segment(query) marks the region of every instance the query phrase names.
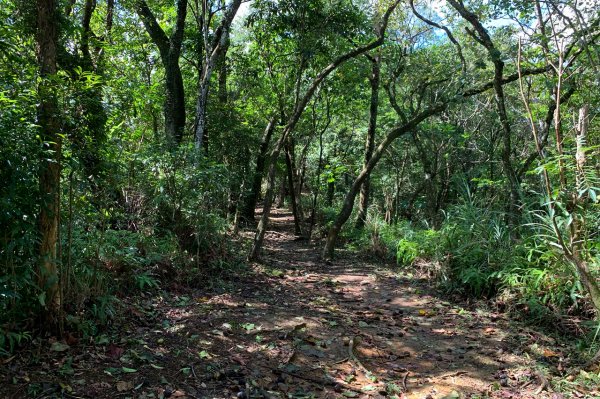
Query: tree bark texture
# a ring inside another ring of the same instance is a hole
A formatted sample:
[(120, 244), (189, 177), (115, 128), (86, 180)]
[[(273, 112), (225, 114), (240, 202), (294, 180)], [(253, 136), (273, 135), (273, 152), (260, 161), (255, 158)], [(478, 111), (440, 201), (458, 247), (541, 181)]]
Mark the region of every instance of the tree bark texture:
[(47, 327), (52, 331), (59, 328), (62, 297), (59, 282), (59, 272), (57, 254), (60, 214), (60, 186), (62, 142), (60, 110), (51, 77), (57, 73), (57, 52), (58, 28), (57, 0), (37, 0), (37, 15), (36, 50), (41, 79), (38, 89), (39, 100), (38, 113), (38, 123), (43, 144), (44, 153), (40, 164), (39, 177), (39, 185), (41, 197), (41, 204), (39, 218), (39, 244), (40, 266), (38, 281), (39, 286), (45, 294), (46, 318)]

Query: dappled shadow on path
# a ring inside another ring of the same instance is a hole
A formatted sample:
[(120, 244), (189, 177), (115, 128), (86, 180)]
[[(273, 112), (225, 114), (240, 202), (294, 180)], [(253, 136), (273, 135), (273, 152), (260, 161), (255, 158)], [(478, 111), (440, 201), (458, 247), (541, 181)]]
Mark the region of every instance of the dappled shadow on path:
[(319, 246), (293, 236), (291, 214), (282, 210), (275, 210), (267, 233), (262, 263), (255, 265), (261, 272), (255, 281), (248, 280), (235, 292), (212, 297), (205, 302), (212, 309), (200, 323), (187, 323), (179, 332), (180, 337), (198, 335), (199, 349), (215, 355), (210, 362), (198, 361), (196, 367), (222, 370), (224, 376), (231, 376), (228, 384), (218, 380), (205, 383), (206, 389), (196, 389), (200, 397), (229, 397), (246, 394), (259, 397), (372, 397), (440, 398), (458, 393), (463, 397), (531, 398), (539, 384), (534, 373), (526, 370), (532, 364), (511, 342), (518, 337), (512, 333), (508, 322), (497, 315), (467, 310), (438, 298), (426, 282), (401, 277), (391, 270), (357, 258), (353, 253), (342, 251), (333, 263), (326, 265), (319, 260)]
[[(541, 385), (537, 374), (531, 371), (534, 363), (518, 342), (531, 338), (531, 332), (520, 333), (502, 316), (480, 310), (469, 310), (440, 298), (426, 281), (403, 277), (393, 270), (342, 250), (330, 265), (320, 262), (318, 244), (294, 237), (291, 213), (275, 208), (266, 239), (262, 262), (253, 265), (254, 271), (217, 294), (183, 289), (130, 305), (131, 319), (121, 337), (99, 351), (87, 351), (75, 364), (90, 364), (89, 370), (81, 367), (62, 379), (81, 397), (192, 398), (324, 398), (357, 397), (436, 398), (471, 397), (510, 398), (551, 397), (532, 393)], [(84, 387), (77, 387), (77, 380), (86, 382)]]

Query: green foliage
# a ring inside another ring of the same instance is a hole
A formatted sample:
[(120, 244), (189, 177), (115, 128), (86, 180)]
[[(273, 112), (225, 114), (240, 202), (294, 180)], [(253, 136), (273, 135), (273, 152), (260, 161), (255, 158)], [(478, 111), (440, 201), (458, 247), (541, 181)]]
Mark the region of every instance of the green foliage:
[(396, 259), (397, 257), (397, 263), (402, 266), (411, 266), (416, 259), (419, 255), (419, 247), (417, 243), (403, 238), (398, 243)]
[[(0, 1), (0, 185), (0, 351), (11, 351), (30, 338), (47, 307), (46, 288), (39, 284), (39, 216), (42, 204), (38, 174), (45, 158), (61, 159), (60, 227), (56, 261), (67, 324), (86, 336), (96, 336), (119, 316), (120, 296), (168, 290), (173, 281), (201, 288), (224, 285), (244, 271), (244, 254), (229, 232), (241, 199), (251, 185), (265, 123), (276, 115), (277, 125), (266, 151), (272, 150), (284, 126), (316, 74), (338, 56), (372, 40), (386, 2), (357, 2), (349, 0), (254, 0), (244, 23), (233, 24), (227, 55), (215, 65), (207, 104), (208, 148), (196, 149), (191, 145), (198, 76), (204, 65), (204, 39), (211, 40), (224, 13), (214, 8), (206, 39), (196, 25), (199, 9), (190, 9), (183, 34), (181, 66), (187, 121), (183, 141), (176, 149), (164, 134), (165, 72), (158, 48), (142, 28), (131, 2), (117, 3), (112, 24), (107, 26), (107, 2), (99, 2), (91, 14), (89, 53), (84, 44), (83, 7), (75, 6), (67, 17), (60, 6), (57, 74), (49, 78), (60, 109), (62, 154), (50, 154), (39, 140), (39, 66), (35, 43), (36, 8), (30, 0)], [(460, 44), (461, 54), (443, 31), (429, 27), (401, 5), (394, 11), (383, 46), (346, 62), (323, 81), (292, 133), (296, 183), (302, 183), (299, 201), (306, 217), (315, 205), (313, 238), (323, 238), (338, 216), (344, 198), (365, 163), (364, 139), (369, 123), (371, 61), (381, 57), (376, 146), (387, 132), (396, 132), (370, 177), (370, 207), (365, 228), (357, 231), (348, 222), (340, 234), (346, 245), (406, 269), (419, 268), (436, 277), (442, 290), (472, 297), (494, 297), (526, 311), (537, 322), (555, 312), (590, 315), (584, 292), (560, 238), (576, 237), (566, 244), (577, 249), (595, 278), (600, 277), (600, 186), (598, 175), (598, 83), (593, 61), (598, 45), (580, 20), (566, 21), (575, 3), (566, 1), (562, 12), (542, 3), (543, 18), (570, 27), (559, 39), (551, 28), (543, 35), (527, 25), (538, 19), (532, 2), (523, 0), (497, 0), (465, 4), (485, 24), (496, 47), (491, 58), (504, 60), (505, 98), (511, 131), (504, 129), (491, 96), (493, 67), (487, 50), (464, 30), (463, 22), (449, 5), (443, 22)], [(522, 69), (532, 71), (559, 60), (547, 60), (563, 48), (570, 49), (562, 91), (577, 90), (568, 101), (561, 102), (561, 151), (554, 140), (551, 101), (556, 95), (557, 73), (527, 74), (524, 80), (533, 119), (543, 145), (544, 159), (536, 159), (537, 150), (515, 80), (516, 39), (522, 40)], [(173, 31), (176, 12), (174, 2), (148, 2), (168, 37)], [(568, 115), (584, 104), (590, 104), (590, 126), (587, 143), (576, 142), (577, 126)], [(578, 143), (586, 149), (588, 165), (582, 175), (572, 156)], [(513, 168), (521, 198), (511, 198), (507, 176)], [(514, 26), (504, 26), (500, 15), (518, 19), (524, 28), (517, 37)], [(540, 183), (540, 173), (547, 172), (552, 188), (548, 194)], [(577, 3), (583, 16), (597, 11), (590, 5)], [(514, 199), (521, 214), (505, 205)], [(437, 16), (422, 3), (423, 15)]]
[(11, 353), (19, 346), (27, 341), (31, 340), (31, 336), (29, 332), (23, 331), (16, 332), (4, 330), (5, 329), (0, 328), (0, 355), (7, 355)]

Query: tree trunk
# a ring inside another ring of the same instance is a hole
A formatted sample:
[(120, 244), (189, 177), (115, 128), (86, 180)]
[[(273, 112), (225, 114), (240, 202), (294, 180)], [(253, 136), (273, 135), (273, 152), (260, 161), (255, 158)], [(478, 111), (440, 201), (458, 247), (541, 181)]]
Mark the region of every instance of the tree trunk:
[[(583, 249), (584, 237), (583, 238), (585, 221), (584, 217), (579, 217), (575, 216), (572, 223), (571, 242), (573, 242), (572, 261), (576, 267), (582, 283), (589, 295), (596, 310), (600, 315), (600, 287), (595, 277), (590, 271), (587, 263), (584, 259)], [(586, 188), (587, 183), (584, 169), (586, 162), (586, 152), (587, 136), (589, 125), (589, 105), (585, 104), (579, 111), (579, 119), (576, 131), (577, 135), (576, 140), (576, 185), (575, 190), (572, 195), (574, 199), (574, 209), (586, 208), (587, 198), (583, 198), (579, 193)]]
[(391, 143), (394, 139), (391, 135), (387, 135), (383, 142), (379, 146), (367, 164), (364, 166), (362, 171), (354, 181), (346, 195), (341, 209), (337, 216), (335, 221), (329, 231), (325, 247), (323, 253), (323, 257), (326, 261), (332, 258), (337, 238), (341, 229), (351, 215), (355, 199), (359, 192), (362, 184), (378, 162), (385, 150)]
[(287, 175), (288, 184), (291, 204), (294, 221), (294, 225), (295, 235), (299, 236), (302, 234), (300, 221), (300, 217), (298, 213), (298, 208), (296, 200), (296, 191), (294, 181), (294, 171), (292, 159), (292, 150), (291, 148), (292, 144), (288, 141), (285, 150), (285, 155)]
[[(95, 179), (104, 173), (101, 153), (106, 137), (105, 127), (107, 119), (107, 115), (103, 105), (103, 82), (81, 92), (78, 97), (78, 117), (87, 122), (73, 126), (70, 136), (73, 144), (72, 148), (75, 155), (80, 160), (93, 192), (97, 194), (99, 190), (98, 183)], [(95, 66), (89, 40), (94, 37), (91, 27), (91, 20), (96, 7), (96, 0), (85, 0), (82, 19), (82, 31), (80, 45), (82, 56), (76, 60), (78, 65), (83, 71), (93, 73), (103, 78), (104, 61), (103, 52), (97, 50), (97, 58)], [(107, 15), (106, 28), (109, 35), (112, 22)], [(111, 15), (110, 3), (106, 12)], [(80, 79), (79, 74), (74, 74), (74, 79)], [(62, 50), (65, 55), (66, 50)]]
[(39, 228), (40, 244), (39, 248), (40, 264), (40, 270), (38, 276), (38, 283), (45, 295), (45, 303), (46, 311), (45, 318), (46, 326), (52, 331), (60, 328), (61, 309), (62, 301), (59, 279), (57, 252), (59, 228), (60, 204), (60, 186), (62, 141), (60, 112), (56, 95), (51, 79), (57, 72), (57, 61), (58, 17), (56, 0), (37, 0), (37, 21), (36, 50), (40, 71), (41, 80), (38, 88), (39, 104), (38, 109), (38, 121), (40, 136), (44, 145), (44, 153), (41, 161), (39, 173), (39, 183), (41, 198), (41, 207), (39, 217)]
[(178, 57), (171, 55), (167, 61), (163, 61), (165, 72), (165, 78), (166, 96), (164, 106), (165, 130), (166, 137), (175, 145), (179, 145), (183, 138), (186, 121), (185, 97), (183, 80)]
[(186, 122), (184, 86), (179, 61), (182, 47), (183, 35), (187, 10), (187, 0), (178, 0), (175, 29), (169, 38), (159, 24), (156, 18), (144, 0), (137, 0), (135, 4), (136, 10), (153, 42), (158, 48), (165, 71), (165, 86), (166, 92), (164, 105), (165, 135), (169, 145), (179, 145), (183, 137)]
[(286, 186), (287, 188), (286, 181), (287, 177), (285, 175), (281, 177), (281, 178), (276, 206), (276, 207), (280, 208), (284, 207), (285, 203), (286, 191), (287, 193)]
[[(206, 132), (207, 128), (206, 123), (206, 108), (208, 99), (208, 95), (209, 87), (208, 82), (201, 82), (199, 87), (197, 100), (196, 105), (195, 137), (195, 147), (198, 151), (202, 148), (208, 148), (207, 141)], [(206, 66), (212, 71), (213, 66)]]
[(266, 128), (263, 134), (256, 162), (256, 166), (254, 171), (250, 193), (248, 193), (244, 202), (242, 218), (246, 223), (253, 222), (255, 217), (255, 209), (260, 196), (263, 177), (267, 156), (268, 148), (274, 131), (276, 126), (277, 117), (273, 117), (268, 123)]
[[(372, 156), (374, 148), (378, 113), (380, 78), (380, 55), (370, 58), (372, 65), (372, 71), (369, 79), (371, 88), (370, 109), (370, 117), (365, 146), (365, 152), (363, 168), (367, 165)], [(365, 224), (367, 216), (370, 196), (370, 177), (367, 176), (361, 186), (360, 193), (358, 214), (355, 225), (356, 229), (362, 229)]]
[(199, 77), (198, 93), (196, 102), (195, 139), (195, 146), (198, 151), (203, 147), (207, 150), (208, 144), (206, 135), (207, 131), (207, 106), (209, 90), (212, 73), (220, 60), (224, 63), (224, 59), (229, 46), (229, 35), (232, 22), (240, 6), (242, 0), (233, 0), (227, 8), (219, 25), (216, 29), (213, 36), (212, 41), (208, 41), (209, 34), (208, 30), (210, 27), (209, 18), (210, 10), (204, 8), (203, 13), (203, 21), (200, 27), (202, 31), (202, 35), (204, 39), (204, 51), (205, 55), (204, 64)]
[(314, 190), (310, 217), (310, 221), (308, 235), (309, 241), (312, 237), (313, 230), (316, 220), (316, 210), (318, 201), (318, 197), (321, 187), (321, 175), (323, 167), (323, 135), (326, 129), (320, 130), (319, 139), (319, 155), (316, 173), (317, 181)]
[(494, 65), (494, 74), (493, 87), (495, 94), (495, 100), (503, 133), (503, 146), (501, 158), (505, 175), (507, 177), (509, 193), (508, 212), (508, 222), (510, 226), (516, 226), (520, 212), (520, 184), (518, 178), (511, 161), (512, 144), (511, 143), (511, 128), (506, 107), (503, 87), (504, 77), (504, 63), (501, 52), (496, 48), (488, 32), (481, 22), (476, 14), (466, 9), (462, 1), (452, 0), (448, 0), (452, 7), (457, 10), (462, 17), (471, 24), (473, 30), (467, 28), (467, 33), (471, 36), (485, 48)]
[(335, 181), (328, 181), (327, 188), (326, 204), (328, 207), (332, 207), (333, 205), (335, 193)]

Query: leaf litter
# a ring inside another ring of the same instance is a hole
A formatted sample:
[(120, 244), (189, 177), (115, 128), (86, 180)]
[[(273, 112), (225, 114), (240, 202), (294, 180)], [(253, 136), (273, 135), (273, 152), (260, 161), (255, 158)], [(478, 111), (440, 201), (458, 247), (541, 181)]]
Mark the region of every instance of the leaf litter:
[[(99, 398), (385, 398), (410, 399), (511, 398), (562, 399), (562, 394), (552, 392), (549, 370), (556, 374), (568, 368), (568, 350), (543, 334), (515, 324), (503, 315), (453, 302), (440, 296), (426, 281), (402, 275), (392, 268), (375, 264), (343, 249), (331, 265), (324, 265), (318, 258), (320, 244), (295, 239), (291, 215), (285, 210), (275, 209), (262, 263), (253, 265), (254, 274), (242, 277), (225, 292), (193, 290), (179, 286), (172, 291), (164, 291), (151, 298), (123, 298), (123, 306), (129, 310), (112, 335), (101, 335), (95, 340), (37, 340), (35, 344), (3, 362), (0, 368), (0, 396), (8, 398), (34, 397)], [(597, 387), (573, 384), (573, 397), (600, 397)], [(578, 376), (595, 382), (593, 374)]]

